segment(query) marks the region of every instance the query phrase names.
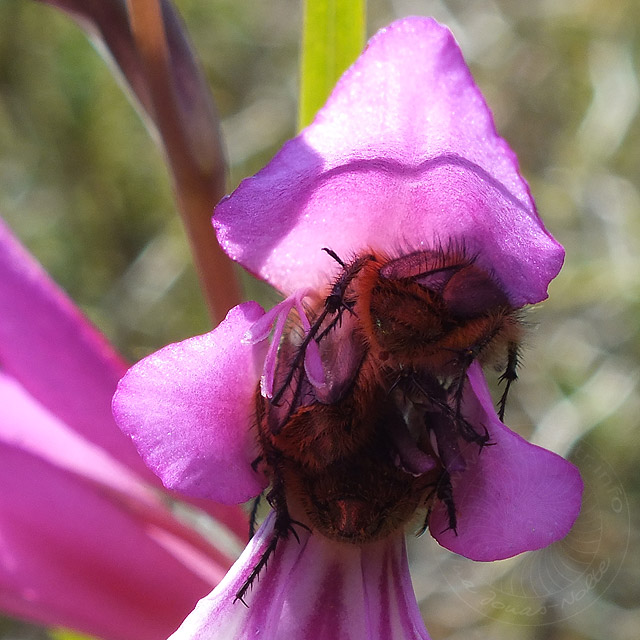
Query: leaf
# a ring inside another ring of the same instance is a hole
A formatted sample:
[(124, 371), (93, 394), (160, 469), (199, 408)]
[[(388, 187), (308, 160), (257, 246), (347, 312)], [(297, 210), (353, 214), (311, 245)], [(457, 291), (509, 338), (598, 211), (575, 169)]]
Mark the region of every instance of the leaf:
[(365, 14), (366, 0), (305, 0), (301, 62), (301, 72), (299, 118), (300, 129), (311, 122), (316, 113), (324, 103), (340, 76), (362, 51), (365, 35)]

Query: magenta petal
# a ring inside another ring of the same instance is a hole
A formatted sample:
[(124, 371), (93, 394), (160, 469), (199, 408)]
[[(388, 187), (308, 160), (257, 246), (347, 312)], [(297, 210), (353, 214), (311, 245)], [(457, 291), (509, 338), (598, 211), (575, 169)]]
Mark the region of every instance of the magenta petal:
[(0, 220), (0, 364), (5, 373), (13, 377), (35, 398), (75, 431), (106, 451), (145, 478), (153, 480), (153, 476), (144, 465), (131, 444), (114, 425), (111, 410), (111, 399), (118, 381), (126, 371), (126, 365), (109, 346), (104, 339), (86, 320), (37, 263), (12, 236), (8, 228)]
[(439, 504), (432, 514), (430, 524), (431, 533), (441, 545), (472, 560), (489, 561), (511, 557), (525, 551), (540, 549), (565, 536), (577, 518), (580, 509), (583, 484), (577, 467), (556, 454), (528, 442), (501, 423), (496, 415), (482, 372), (476, 363), (470, 371), (469, 377), (471, 389), (465, 394), (464, 411), (473, 424), (486, 426), (494, 445), (485, 447), (478, 456), (477, 445), (470, 443), (464, 446), (463, 456), (467, 459), (467, 469), (454, 479), (453, 488), (458, 521), (457, 526), (458, 535), (448, 529), (448, 519), (444, 505)]
[(138, 477), (102, 449), (85, 440), (36, 402), (16, 381), (0, 373), (0, 463), (0, 534), (0, 611), (45, 623), (67, 626), (110, 639), (166, 637), (190, 608), (190, 604), (219, 582), (232, 561), (174, 518), (162, 493), (140, 481)]
[(288, 637), (303, 640), (429, 640), (416, 603), (409, 573), (403, 535), (398, 534), (379, 542), (361, 546), (337, 543), (299, 529), (300, 543), (292, 536), (280, 543), (272, 559), (245, 599), (248, 606), (234, 600), (235, 595), (260, 557), (271, 537), (274, 518), (271, 514), (235, 565), (216, 589), (200, 603), (170, 640), (227, 640), (231, 638), (259, 638), (263, 640), (280, 640)]
[[(3, 373), (20, 385), (36, 403), (49, 410), (67, 432), (67, 442), (74, 437), (86, 447), (94, 447), (104, 457), (110, 456), (150, 484), (160, 486), (158, 479), (144, 464), (131, 442), (115, 425), (111, 409), (111, 400), (119, 379), (126, 373), (126, 366), (105, 340), (82, 315), (71, 301), (12, 235), (9, 229), (0, 220), (0, 363)], [(23, 446), (39, 445), (38, 455), (49, 457), (65, 456), (69, 462), (73, 459), (72, 448), (49, 442), (44, 423), (33, 420), (28, 423), (16, 414), (14, 423), (23, 430)], [(241, 510), (207, 501), (190, 501), (206, 511), (238, 533), (246, 531), (246, 519)], [(6, 421), (0, 423), (0, 439), (5, 440), (14, 435), (6, 433)]]
[(267, 482), (250, 468), (255, 456), (252, 427), (256, 391), (267, 346), (265, 342), (253, 345), (242, 341), (244, 334), (264, 313), (258, 304), (250, 302), (235, 307), (214, 331), (166, 347), (144, 359), (132, 367), (120, 383), (113, 403), (115, 419), (126, 434), (130, 435), (148, 466), (159, 476), (167, 487), (198, 497), (204, 497), (228, 504), (242, 502), (260, 493)]
[(458, 239), (499, 279), (515, 307), (545, 299), (547, 286), (563, 262), (563, 250), (547, 233), (536, 212), (526, 184), (519, 174), (515, 155), (495, 131), (492, 116), (472, 78), (451, 33), (432, 19), (414, 17), (397, 21), (377, 34), (351, 69), (347, 71), (314, 122), (295, 139), (287, 143), (267, 167), (242, 183), (235, 192), (217, 206), (214, 222), (221, 243), (230, 256), (287, 294), (304, 286), (317, 287), (338, 265), (322, 248), (329, 247), (345, 260), (369, 247), (395, 253)]
[(23, 450), (0, 442), (0, 532), (0, 608), (3, 612), (47, 624), (72, 628), (109, 640), (156, 640), (167, 637), (193, 605), (224, 573), (227, 565), (221, 565), (205, 580), (195, 568), (214, 564), (210, 557), (194, 553), (188, 563), (189, 544), (180, 533), (163, 527), (172, 520), (167, 509), (161, 521), (161, 504), (144, 512), (134, 509), (134, 501), (110, 492), (89, 480), (51, 464)]

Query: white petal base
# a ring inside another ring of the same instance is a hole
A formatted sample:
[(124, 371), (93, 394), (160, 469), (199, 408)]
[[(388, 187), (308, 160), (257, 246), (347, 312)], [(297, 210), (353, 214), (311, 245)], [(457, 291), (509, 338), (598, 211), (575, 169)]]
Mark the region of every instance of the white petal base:
[(429, 640), (428, 636), (418, 609), (409, 574), (403, 533), (399, 533), (382, 541), (361, 546), (333, 542), (316, 533), (312, 534), (298, 528), (300, 543), (292, 536), (279, 544), (268, 565), (245, 598), (248, 607), (233, 599), (271, 539), (274, 516), (272, 512), (226, 577), (210, 595), (202, 599), (170, 640), (243, 640), (253, 638), (264, 640), (337, 640)]

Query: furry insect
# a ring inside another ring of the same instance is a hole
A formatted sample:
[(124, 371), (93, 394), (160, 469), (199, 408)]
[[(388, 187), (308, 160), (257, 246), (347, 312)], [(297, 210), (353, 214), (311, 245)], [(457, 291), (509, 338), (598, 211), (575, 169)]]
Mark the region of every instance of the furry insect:
[[(276, 391), (270, 399), (256, 394), (256, 423), (261, 455), (256, 461), (272, 482), (267, 499), (276, 512), (273, 536), (258, 563), (235, 597), (242, 600), (276, 548), (280, 539), (298, 535), (295, 527), (303, 527), (338, 541), (361, 544), (385, 537), (406, 524), (420, 508), (427, 506), (426, 528), (434, 499), (445, 504), (449, 528), (458, 532), (452, 476), (465, 470), (459, 443), (474, 442), (480, 448), (491, 443), (484, 427), (474, 427), (462, 416), (462, 399), (469, 366), (478, 358), (483, 364), (506, 360), (504, 392), (499, 402), (499, 413), (502, 418), (510, 385), (515, 380), (521, 327), (517, 312), (496, 280), (461, 248), (450, 247), (414, 252), (394, 259), (374, 251), (364, 252), (346, 264), (330, 249), (325, 250), (341, 265), (341, 273), (320, 300), (308, 310), (309, 329), (301, 335), (293, 323), (279, 344), (275, 375)], [(313, 385), (305, 371), (304, 358), (312, 339), (317, 343), (326, 377), (323, 385)], [(291, 517), (291, 506), (302, 520)]]

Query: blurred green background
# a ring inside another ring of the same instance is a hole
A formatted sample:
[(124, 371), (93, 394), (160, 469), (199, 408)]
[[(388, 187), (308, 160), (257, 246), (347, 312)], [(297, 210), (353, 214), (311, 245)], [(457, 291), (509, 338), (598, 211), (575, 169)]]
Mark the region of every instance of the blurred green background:
[[(487, 565), (456, 558), (426, 536), (410, 542), (414, 585), (433, 640), (636, 640), (640, 635), (640, 401), (638, 390), (640, 371), (640, 6), (636, 0), (473, 0), (369, 0), (369, 35), (395, 18), (413, 14), (432, 15), (451, 27), (495, 116), (498, 129), (516, 151), (547, 226), (568, 250), (565, 268), (551, 287), (549, 300), (528, 314), (531, 325), (520, 381), (512, 394), (506, 422), (525, 436), (572, 459), (581, 468), (586, 485), (583, 513), (569, 537), (546, 550)], [(77, 26), (57, 10), (26, 0), (0, 0), (0, 213), (52, 275), (127, 358), (135, 360), (165, 344), (210, 329), (175, 206), (162, 157), (105, 64)], [(183, 0), (177, 1), (209, 80), (219, 110), (230, 166), (229, 187), (258, 170), (295, 131), (301, 8), (296, 0)], [(1, 638), (47, 638), (46, 631), (5, 620), (0, 628)], [(269, 304), (275, 294), (250, 286), (250, 294)]]

